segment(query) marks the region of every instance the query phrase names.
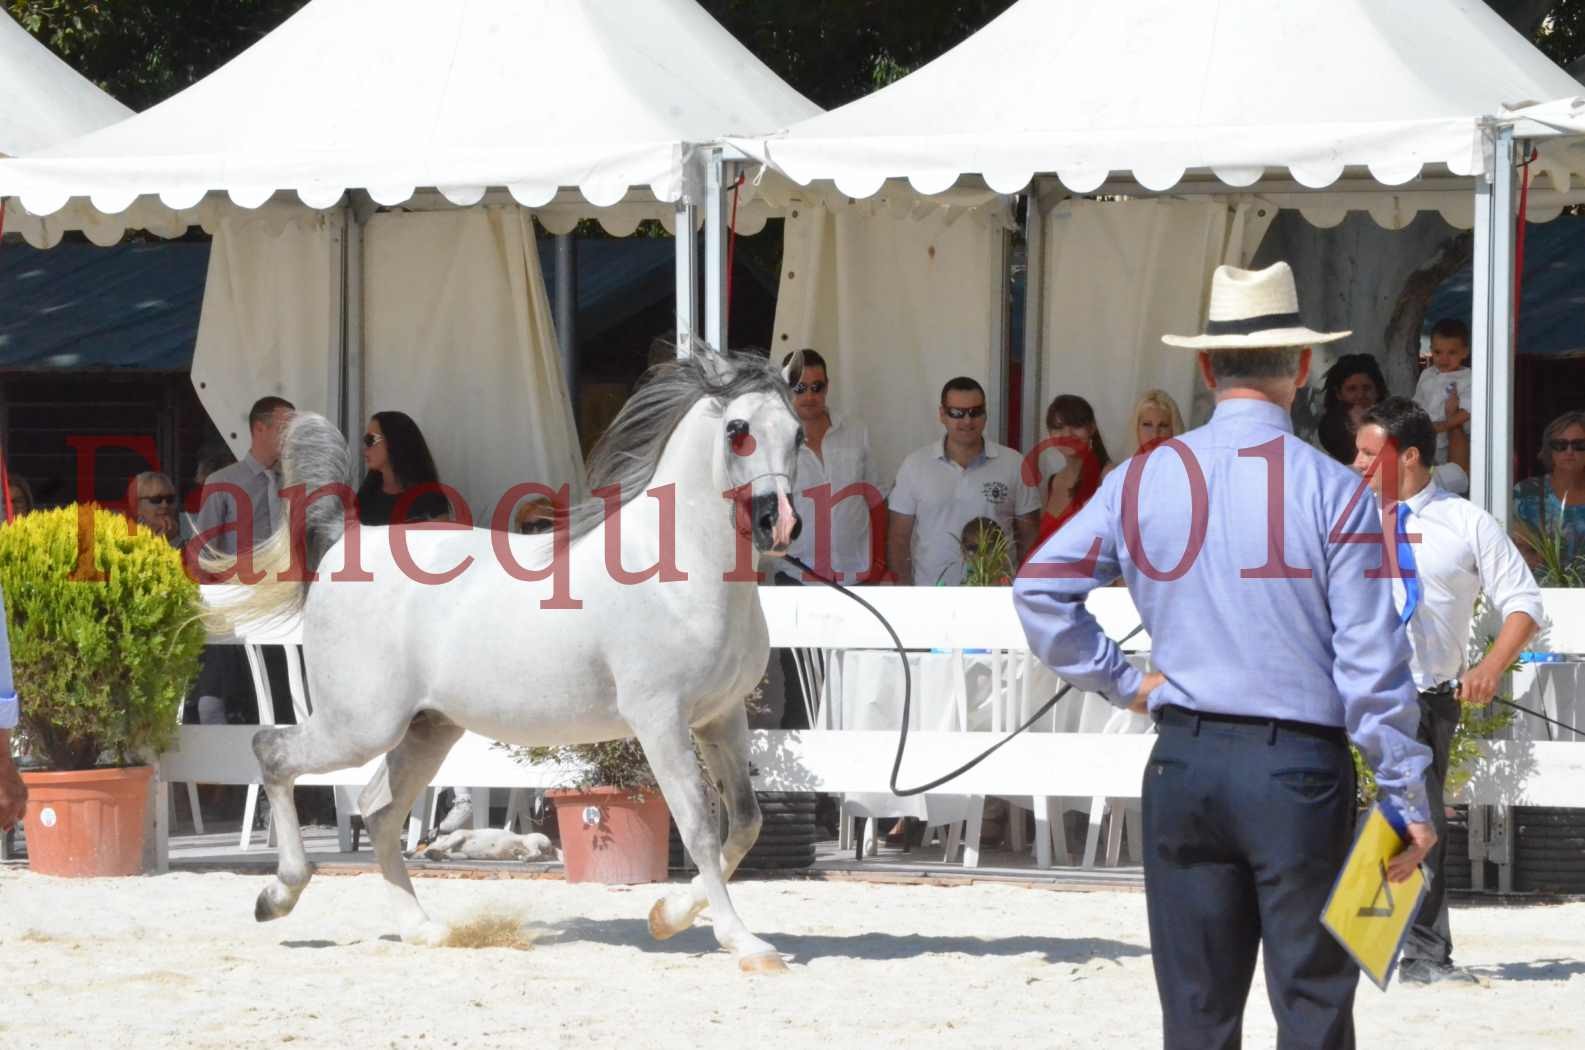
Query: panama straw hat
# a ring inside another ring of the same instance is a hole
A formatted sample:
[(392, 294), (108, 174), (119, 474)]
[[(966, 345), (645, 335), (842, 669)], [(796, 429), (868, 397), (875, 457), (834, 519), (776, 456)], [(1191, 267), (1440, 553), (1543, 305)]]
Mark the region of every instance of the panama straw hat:
[(1299, 315), (1296, 288), (1291, 269), (1286, 262), (1279, 262), (1256, 272), (1225, 265), (1217, 267), (1212, 278), (1207, 324), (1204, 334), (1196, 336), (1162, 335), (1162, 341), (1169, 346), (1200, 350), (1304, 347), (1333, 342), (1347, 337), (1351, 332), (1318, 332), (1304, 326)]

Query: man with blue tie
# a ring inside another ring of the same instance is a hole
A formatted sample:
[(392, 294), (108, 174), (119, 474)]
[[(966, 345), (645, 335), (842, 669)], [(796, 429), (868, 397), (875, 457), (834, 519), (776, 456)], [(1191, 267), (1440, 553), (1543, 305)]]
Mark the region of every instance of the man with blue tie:
[[(1544, 614), (1540, 591), (1522, 555), (1494, 516), (1443, 488), (1433, 477), (1436, 436), (1431, 416), (1410, 398), (1391, 397), (1377, 404), (1364, 416), (1356, 436), (1356, 465), (1377, 493), (1392, 477), (1382, 456), (1395, 453), (1394, 532), (1400, 543), (1401, 580), (1395, 582), (1401, 621), (1406, 625), (1412, 652), (1411, 669), (1420, 698), (1419, 738), (1432, 749), (1433, 759), (1426, 776), (1428, 802), (1439, 839), (1445, 838), (1444, 788), (1453, 736), (1460, 719), (1460, 701), (1481, 705), (1490, 704), (1500, 680), (1536, 630)], [(1403, 984), (1476, 983), (1470, 972), (1453, 965), (1451, 936), (1443, 876), (1444, 846), (1440, 840), (1428, 857), (1431, 880), (1406, 940), (1398, 977)], [(1474, 667), (1468, 667), (1468, 641), (1477, 598), (1483, 592), (1503, 621), (1490, 649)]]
[[(1291, 270), (1282, 262), (1258, 272), (1220, 266), (1212, 279), (1207, 331), (1198, 337), (1164, 336), (1166, 344), (1199, 351), (1199, 370), (1218, 401), (1212, 421), (1133, 459), (1107, 476), (1097, 496), (1029, 559), (1014, 586), (1014, 599), (1033, 652), (1069, 683), (1155, 717), (1158, 737), (1143, 783), (1147, 912), (1166, 1048), (1237, 1048), (1257, 954), (1261, 948), (1279, 1047), (1352, 1048), (1357, 966), (1318, 920), (1352, 843), (1356, 804), (1350, 738), (1375, 772), (1383, 800), (1407, 818), (1410, 843), (1389, 865), (1389, 879), (1405, 880), (1435, 842), (1423, 781), (1431, 752), (1415, 738), (1419, 713), (1405, 632), (1399, 624), (1377, 507), (1355, 473), (1293, 436), (1289, 408), (1308, 375), (1311, 346), (1350, 334), (1313, 332), (1301, 323)], [(1087, 594), (1121, 575), (1152, 638), (1155, 673), (1133, 669), (1084, 607)]]

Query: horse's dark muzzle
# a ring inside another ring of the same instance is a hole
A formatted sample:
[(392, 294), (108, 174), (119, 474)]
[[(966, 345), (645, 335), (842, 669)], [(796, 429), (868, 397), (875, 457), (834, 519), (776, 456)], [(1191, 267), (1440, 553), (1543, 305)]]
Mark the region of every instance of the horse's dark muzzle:
[[(756, 545), (763, 550), (772, 550), (775, 546), (775, 530), (778, 512), (778, 497), (776, 493), (752, 496), (750, 502), (750, 511)], [(794, 511), (793, 518), (793, 526), (789, 541), (796, 540), (801, 533), (801, 520)]]

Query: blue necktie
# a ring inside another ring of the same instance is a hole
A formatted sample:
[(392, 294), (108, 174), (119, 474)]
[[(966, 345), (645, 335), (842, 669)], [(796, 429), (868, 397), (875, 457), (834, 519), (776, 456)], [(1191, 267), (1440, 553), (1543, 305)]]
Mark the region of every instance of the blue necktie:
[(1420, 602), (1421, 586), (1417, 575), (1415, 558), (1412, 546), (1408, 539), (1407, 520), (1411, 512), (1407, 503), (1399, 502), (1396, 508), (1397, 527), (1396, 544), (1398, 567), (1405, 591), (1405, 600), (1399, 623), (1406, 625), (1412, 618)]

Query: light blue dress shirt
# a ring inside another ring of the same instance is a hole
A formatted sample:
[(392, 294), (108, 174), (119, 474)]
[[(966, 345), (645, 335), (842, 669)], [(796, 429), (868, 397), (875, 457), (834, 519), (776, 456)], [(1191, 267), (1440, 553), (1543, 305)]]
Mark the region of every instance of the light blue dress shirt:
[(14, 729), (18, 723), (19, 711), (14, 689), (3, 591), (0, 591), (0, 730)]
[[(1381, 794), (1412, 821), (1428, 820), (1423, 781), (1431, 751), (1415, 737), (1421, 712), (1410, 670), (1410, 648), (1395, 607), (1390, 579), (1366, 577), (1381, 565), (1380, 518), (1372, 492), (1357, 498), (1361, 476), (1294, 437), (1287, 410), (1261, 399), (1230, 399), (1219, 403), (1211, 422), (1150, 453), (1142, 465), (1132, 520), (1124, 520), (1125, 487), (1136, 458), (1109, 473), (1096, 497), (1033, 554), (1014, 583), (1014, 601), (1033, 652), (1062, 678), (1125, 707), (1140, 688), (1142, 676), (1102, 631), (1083, 603), (1090, 590), (1123, 577), (1152, 640), (1154, 665), (1168, 680), (1148, 698), (1152, 711), (1168, 704), (1199, 711), (1343, 726), (1375, 772)], [(1372, 535), (1366, 542), (1334, 542), (1333, 531)], [(1204, 542), (1192, 557), (1185, 556), (1197, 520)], [(1204, 485), (1190, 487), (1196, 466)], [(1279, 466), (1282, 479), (1268, 504)], [(1270, 565), (1266, 579), (1252, 574)]]

